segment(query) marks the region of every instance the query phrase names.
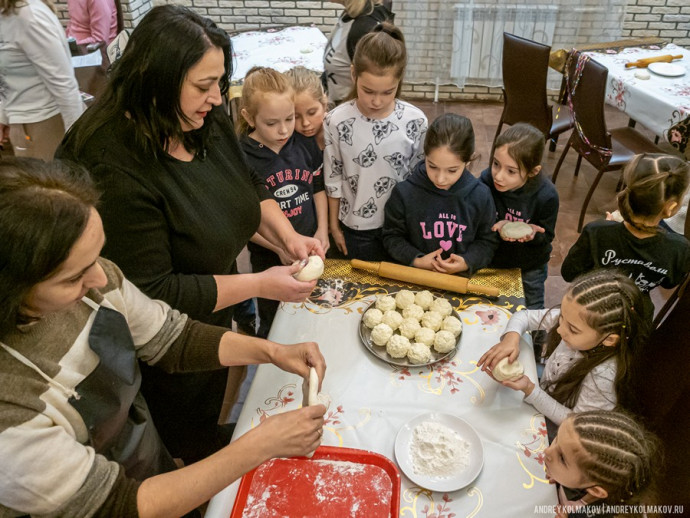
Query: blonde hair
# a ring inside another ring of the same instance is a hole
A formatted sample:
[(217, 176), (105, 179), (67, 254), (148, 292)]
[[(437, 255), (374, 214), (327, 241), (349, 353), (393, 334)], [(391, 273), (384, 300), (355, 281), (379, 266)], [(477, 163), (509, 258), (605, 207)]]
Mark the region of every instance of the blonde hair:
[(305, 92), (315, 100), (323, 105), (325, 111), (327, 110), (328, 104), (327, 96), (325, 92), (319, 75), (303, 66), (297, 66), (284, 73), (290, 80), (296, 96)]
[[(260, 96), (269, 93), (283, 94), (288, 93), (294, 97), (294, 90), (290, 81), (287, 76), (271, 68), (265, 67), (255, 66), (248, 71), (245, 77), (242, 89), (242, 95), (240, 101), (240, 114), (244, 109), (251, 118), (255, 117), (258, 111)], [(236, 123), (236, 130), (239, 135), (245, 135), (250, 133), (253, 129), (241, 114)]]
[(381, 0), (344, 0), (343, 4), (345, 13), (353, 19), (363, 15), (367, 15), (372, 13), (374, 9), (374, 6), (381, 3)]
[(382, 75), (391, 69), (393, 74), (399, 81), (395, 96), (399, 97), (402, 87), (402, 83), (407, 63), (407, 55), (405, 41), (402, 31), (394, 25), (388, 22), (383, 22), (375, 27), (372, 31), (361, 38), (357, 44), (352, 61), (355, 80), (351, 91), (347, 98), (349, 100), (356, 98), (357, 79), (363, 72), (368, 72), (374, 75)]
[[(0, 15), (6, 15), (15, 14), (17, 9), (26, 5), (29, 5), (23, 0), (0, 0)], [(45, 5), (55, 14), (57, 15), (57, 11), (55, 6), (51, 0), (42, 0)]]

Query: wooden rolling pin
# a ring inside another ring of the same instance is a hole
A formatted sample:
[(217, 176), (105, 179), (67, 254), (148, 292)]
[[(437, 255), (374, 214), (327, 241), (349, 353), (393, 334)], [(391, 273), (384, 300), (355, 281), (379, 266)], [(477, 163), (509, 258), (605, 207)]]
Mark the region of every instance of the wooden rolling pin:
[(637, 67), (638, 68), (646, 68), (650, 63), (659, 62), (665, 62), (669, 63), (676, 59), (682, 59), (684, 55), (662, 55), (660, 56), (640, 59), (636, 61), (626, 63), (625, 66), (627, 68)]
[(402, 281), (460, 293), (472, 293), (494, 297), (499, 297), (499, 292), (498, 288), (480, 286), (470, 283), (467, 278), (400, 265), (388, 262), (375, 263), (355, 259), (351, 259), (351, 266), (356, 269), (366, 270), (382, 277), (394, 279)]

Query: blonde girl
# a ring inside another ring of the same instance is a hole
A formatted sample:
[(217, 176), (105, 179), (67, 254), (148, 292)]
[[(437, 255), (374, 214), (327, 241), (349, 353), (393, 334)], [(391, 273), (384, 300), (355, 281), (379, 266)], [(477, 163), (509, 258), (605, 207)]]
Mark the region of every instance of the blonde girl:
[(559, 484), (559, 518), (593, 516), (605, 518), (619, 516), (617, 509), (626, 517), (647, 517), (642, 511), (646, 505), (650, 510), (655, 498), (655, 480), (661, 464), (659, 443), (657, 439), (629, 416), (624, 413), (598, 410), (572, 414), (563, 421), (554, 440), (544, 453), (546, 476), (549, 482)]
[[(240, 106), (241, 119), (237, 122), (240, 142), (248, 163), (257, 172), (295, 230), (300, 234), (317, 238), (326, 249), (328, 245), (327, 218), (327, 203), (324, 191), (319, 148), (314, 140), (294, 131), (295, 125), (294, 92), (289, 79), (283, 74), (271, 68), (255, 67), (250, 70), (245, 78)], [(271, 267), (292, 262), (283, 249), (279, 248), (257, 232), (248, 245), (253, 272), (261, 272)], [(258, 305), (260, 321), (257, 334), (263, 338), (267, 335), (279, 302), (258, 298)]]
[(548, 310), (525, 310), (515, 313), (509, 321), (500, 342), (481, 357), (478, 364), (488, 374), (500, 360), (506, 356), (511, 363), (518, 358), (520, 337), (526, 332), (542, 328), (551, 329), (547, 338), (546, 363), (540, 384), (536, 385), (527, 375), (501, 383), (506, 387), (524, 392), (524, 401), (533, 406), (553, 423), (559, 425), (570, 413), (596, 409), (611, 410), (629, 390), (630, 369), (635, 353), (639, 351), (649, 332), (649, 324), (641, 315), (642, 295), (633, 282), (624, 274), (614, 270), (598, 269), (576, 279), (563, 297), (560, 307)]
[(423, 159), (423, 143), (428, 121), (423, 112), (414, 106), (398, 99), (407, 62), (407, 54), (403, 35), (397, 27), (384, 22), (358, 42), (353, 62), (352, 75), (355, 82), (349, 100), (328, 113), (324, 121), (325, 150), (324, 155), (325, 182), (329, 199), (329, 228), (338, 249), (344, 256), (368, 260), (381, 260), (389, 258), (382, 244), (383, 209), (395, 185), (406, 179), (415, 165)]
[(690, 181), (690, 165), (682, 159), (673, 156), (660, 154), (644, 154), (635, 156), (624, 170), (623, 176), (626, 188), (618, 194), (618, 206), (624, 222), (601, 220), (592, 222), (585, 226), (582, 233), (570, 250), (561, 267), (561, 275), (568, 282), (578, 275), (594, 268), (619, 268), (631, 277), (643, 293), (647, 294), (645, 298), (645, 313), (650, 319), (653, 313), (653, 305), (648, 293), (657, 286), (672, 288), (680, 283), (690, 268), (690, 247), (684, 236), (663, 230), (659, 225), (661, 220), (677, 213)]
[(313, 136), (322, 152), (324, 148), (323, 120), (327, 110), (328, 100), (319, 77), (316, 73), (302, 66), (297, 66), (285, 73), (291, 81), (295, 94), (294, 100), (295, 110), (295, 130), (308, 138)]
[[(548, 272), (548, 267), (559, 206), (558, 194), (552, 182), (541, 174), (541, 163), (545, 145), (544, 136), (538, 128), (526, 123), (519, 123), (510, 127), (497, 138), (493, 160), (489, 168), (482, 172), (480, 179), (491, 191), (496, 208), (497, 221), (492, 228), (501, 240), (490, 266), (497, 268), (520, 268), (525, 298), (525, 306), (529, 309), (540, 309), (544, 307), (544, 285)], [(523, 222), (531, 225), (532, 233), (526, 237), (514, 239), (502, 234), (503, 225), (512, 221)]]

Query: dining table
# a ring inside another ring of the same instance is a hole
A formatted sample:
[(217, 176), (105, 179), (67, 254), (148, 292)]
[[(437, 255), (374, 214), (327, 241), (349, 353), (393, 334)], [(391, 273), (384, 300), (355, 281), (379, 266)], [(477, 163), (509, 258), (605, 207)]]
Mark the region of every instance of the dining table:
[[(320, 390), (331, 398), (324, 422), (322, 446), (362, 450), (382, 455), (399, 465), (401, 460), (396, 454), (396, 439), (405, 426), (427, 414), (448, 415), (461, 418), (477, 432), (481, 444), (471, 445), (483, 452), (483, 465), (477, 477), (449, 490), (434, 490), (414, 483), (402, 469), (398, 516), (411, 518), (496, 517), (554, 516), (558, 493), (545, 477), (544, 458), (548, 440), (544, 416), (522, 400), (522, 394), (501, 385), (476, 366), (480, 356), (498, 341), (512, 313), (525, 308), (519, 270), (479, 270), (470, 279), (474, 285), (499, 288), (499, 297), (441, 291), (381, 277), (366, 271), (353, 269), (348, 261), (327, 259), (324, 273), (309, 298), (301, 303), (281, 303), (268, 338), (279, 343), (318, 342), (328, 367)], [(462, 330), (457, 348), (440, 361), (421, 366), (401, 366), (387, 361), (365, 344), (360, 333), (362, 315), (379, 295), (393, 294), (403, 289), (418, 291), (426, 289), (450, 302), (462, 322)], [(259, 366), (236, 425), (233, 438), (237, 438), (273, 415), (299, 408), (302, 403), (302, 378), (269, 364)], [(239, 480), (212, 498), (205, 514), (206, 518), (225, 518), (243, 515), (243, 504), (238, 497)], [(521, 341), (519, 358), (531, 380), (537, 381), (536, 362), (530, 338), (526, 335)], [(354, 508), (350, 516), (368, 517), (367, 510)], [(316, 508), (309, 516), (322, 516)], [(261, 516), (275, 516), (267, 510)], [(237, 497), (238, 509), (232, 510)]]
[[(690, 160), (690, 50), (671, 43), (663, 45), (649, 45), (641, 47), (607, 48), (583, 52), (587, 56), (608, 68), (608, 77), (606, 91), (606, 102), (624, 112), (634, 121), (643, 125)], [(670, 63), (673, 67), (662, 64), (648, 68), (626, 67), (627, 63), (663, 55), (683, 56)]]

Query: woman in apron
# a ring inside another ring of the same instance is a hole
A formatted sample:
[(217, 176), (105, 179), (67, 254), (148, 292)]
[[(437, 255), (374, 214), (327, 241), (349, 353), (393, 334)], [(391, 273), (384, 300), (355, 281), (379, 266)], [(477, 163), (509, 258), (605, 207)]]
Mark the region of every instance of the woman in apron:
[(269, 362), (305, 378), (313, 365), (323, 379), (325, 362), (315, 342), (285, 346), (194, 321), (160, 301), (151, 300), (125, 279), (117, 266), (99, 256), (105, 240), (101, 219), (94, 207), (97, 195), (85, 172), (32, 159), (11, 159), (0, 163), (0, 352), (0, 513), (63, 516), (181, 516), (190, 512), (233, 481), (271, 457), (304, 455), (318, 447), (322, 433), (324, 406), (308, 407), (271, 417), (209, 458), (178, 470), (159, 437), (139, 389), (141, 379), (137, 359), (170, 372), (198, 371)]

